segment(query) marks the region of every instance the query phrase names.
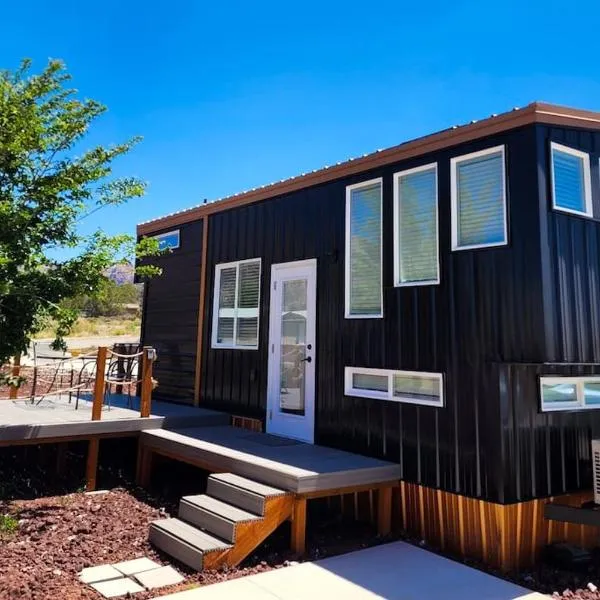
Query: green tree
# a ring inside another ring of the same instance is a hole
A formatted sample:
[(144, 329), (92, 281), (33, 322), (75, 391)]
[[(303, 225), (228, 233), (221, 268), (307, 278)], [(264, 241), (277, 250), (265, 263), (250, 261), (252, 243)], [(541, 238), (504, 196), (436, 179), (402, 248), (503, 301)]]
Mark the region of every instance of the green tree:
[[(107, 205), (118, 205), (145, 193), (145, 183), (133, 177), (117, 178), (111, 176), (114, 160), (130, 151), (139, 140), (135, 138), (111, 147), (96, 146), (77, 155), (76, 150), (92, 124), (107, 109), (97, 101), (77, 99), (77, 91), (69, 87), (70, 76), (60, 61), (51, 60), (41, 73), (31, 74), (30, 61), (25, 60), (16, 71), (0, 70), (0, 365), (10, 357), (25, 350), (32, 336), (51, 318), (57, 323), (55, 347), (64, 347), (63, 339), (77, 318), (77, 311), (64, 306), (64, 300), (79, 295), (92, 295), (103, 285), (105, 269), (116, 262), (135, 256), (142, 258), (159, 253), (156, 240), (146, 239), (138, 244), (128, 235), (108, 236), (100, 230), (85, 239), (76, 232), (79, 221)], [(158, 269), (145, 261), (137, 272), (144, 277), (159, 273)], [(68, 249), (73, 256), (67, 259), (55, 259), (61, 249)]]

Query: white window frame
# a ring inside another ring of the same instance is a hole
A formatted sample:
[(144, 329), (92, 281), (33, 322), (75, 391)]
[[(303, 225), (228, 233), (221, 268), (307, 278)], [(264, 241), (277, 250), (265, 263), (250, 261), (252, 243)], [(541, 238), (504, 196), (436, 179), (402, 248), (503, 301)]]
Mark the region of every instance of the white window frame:
[[(442, 373), (419, 371), (393, 370), (355, 367), (345, 367), (344, 381), (344, 395), (350, 396), (413, 404), (438, 408), (443, 408), (445, 405), (444, 388), (444, 377)], [(394, 375), (407, 376), (426, 379), (438, 379), (440, 386), (440, 396), (439, 401), (430, 401), (418, 400), (408, 397), (394, 396)], [(356, 374), (387, 376), (388, 380), (388, 388), (387, 392), (380, 392), (373, 390), (364, 390), (353, 387), (353, 375)]]
[[(584, 387), (586, 383), (590, 382), (595, 383), (600, 383), (600, 376), (589, 375), (591, 376), (562, 377), (560, 376), (540, 376), (539, 381), (540, 407), (542, 412), (547, 412), (585, 410), (593, 410), (600, 409), (600, 404), (596, 405), (589, 405), (585, 403)], [(576, 402), (554, 402), (545, 404), (543, 398), (543, 385), (554, 385), (556, 384), (575, 384), (577, 400)]]
[[(260, 335), (260, 316), (261, 300), (262, 258), (252, 258), (226, 263), (222, 263), (215, 265), (215, 276), (213, 290), (213, 310), (212, 321), (211, 344), (211, 349), (223, 349), (256, 350), (259, 348)], [(236, 266), (236, 279), (235, 302), (238, 303), (238, 292), (240, 264), (259, 262), (258, 300), (257, 315), (257, 341), (256, 345), (240, 345), (236, 344), (237, 334), (237, 325), (239, 317), (249, 316), (239, 312), (253, 310), (256, 309), (240, 309), (236, 308), (230, 309), (234, 318), (233, 343), (231, 344), (217, 342), (218, 328), (220, 287), (221, 274), (222, 270)]]
[[(438, 163), (434, 162), (429, 164), (398, 172), (393, 174), (393, 184), (394, 188), (393, 197), (394, 241), (394, 287), (409, 287), (433, 285), (440, 285), (439, 222), (439, 204), (438, 181)], [(421, 172), (432, 170), (433, 168), (435, 175), (435, 218), (436, 256), (437, 264), (436, 266), (437, 278), (432, 280), (401, 282), (401, 267), (399, 254), (400, 246), (400, 212), (399, 207), (400, 197), (398, 189), (400, 178)]]
[(180, 248), (180, 230), (176, 229), (156, 235), (157, 236), (151, 236), (155, 239), (160, 242), (161, 239), (167, 238), (175, 234), (177, 235), (177, 246), (168, 246), (167, 249), (174, 250)]
[[(452, 251), (508, 246), (508, 214), (507, 191), (506, 160), (506, 154), (505, 145), (499, 145), (479, 151), (451, 158), (451, 235)], [(499, 242), (480, 244), (459, 245), (458, 234), (458, 205), (459, 201), (457, 188), (458, 184), (457, 172), (459, 164), (466, 161), (497, 153), (500, 152), (502, 157), (503, 210), (503, 224), (504, 240)]]
[[(383, 318), (383, 250), (383, 178), (381, 177), (346, 186), (346, 212), (345, 235), (345, 319), (370, 319)], [(351, 313), (350, 300), (350, 279), (351, 275), (350, 260), (350, 251), (351, 241), (350, 236), (351, 214), (351, 197), (352, 191), (365, 187), (375, 186), (377, 183), (380, 187), (380, 210), (381, 214), (380, 229), (381, 248), (380, 273), (380, 303), (381, 309), (380, 313), (357, 315)]]
[[(580, 216), (589, 217), (593, 217), (592, 187), (591, 184), (591, 175), (590, 158), (589, 153), (566, 146), (556, 142), (550, 142), (551, 187), (552, 199), (552, 208), (557, 211)], [(585, 211), (580, 211), (562, 207), (556, 204), (555, 176), (554, 161), (554, 151), (561, 152), (583, 160), (584, 187), (584, 195)]]

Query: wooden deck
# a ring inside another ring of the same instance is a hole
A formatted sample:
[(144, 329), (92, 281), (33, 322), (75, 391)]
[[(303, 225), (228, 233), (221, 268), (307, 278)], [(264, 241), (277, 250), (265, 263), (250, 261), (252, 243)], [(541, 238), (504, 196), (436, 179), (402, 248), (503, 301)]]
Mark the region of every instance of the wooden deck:
[(141, 446), (150, 452), (154, 452), (197, 465), (211, 472), (232, 472), (307, 497), (316, 497), (320, 495), (334, 495), (335, 490), (362, 487), (370, 489), (398, 480), (401, 474), (400, 465), (334, 449), (227, 426), (213, 426), (170, 430), (154, 429), (142, 432), (140, 439)]
[(175, 427), (187, 424), (199, 426), (229, 423), (229, 415), (204, 409), (154, 401), (151, 416), (147, 418), (140, 417), (139, 399), (120, 395), (113, 395), (110, 399), (110, 405), (104, 405), (100, 420), (92, 421), (92, 401), (80, 399), (77, 410), (74, 401), (69, 403), (67, 397), (60, 398), (56, 397), (45, 399), (39, 404), (32, 404), (27, 401), (0, 400), (0, 446), (86, 439), (92, 437), (138, 435), (141, 431), (157, 429), (163, 427)]

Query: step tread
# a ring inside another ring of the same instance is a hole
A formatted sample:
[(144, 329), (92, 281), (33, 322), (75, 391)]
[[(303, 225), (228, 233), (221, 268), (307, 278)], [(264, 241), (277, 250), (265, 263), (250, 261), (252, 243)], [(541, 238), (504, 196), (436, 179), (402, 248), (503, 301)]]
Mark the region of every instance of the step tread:
[(233, 523), (237, 523), (262, 519), (260, 515), (247, 511), (213, 497), (203, 494), (203, 495), (184, 496), (182, 500), (194, 506), (210, 512)]
[(152, 522), (151, 526), (162, 530), (174, 536), (195, 548), (204, 552), (209, 552), (228, 549), (232, 547), (232, 544), (199, 529), (177, 518), (169, 518)]
[(287, 495), (289, 492), (237, 475), (230, 473), (211, 474), (210, 477), (212, 479), (226, 483), (265, 497)]

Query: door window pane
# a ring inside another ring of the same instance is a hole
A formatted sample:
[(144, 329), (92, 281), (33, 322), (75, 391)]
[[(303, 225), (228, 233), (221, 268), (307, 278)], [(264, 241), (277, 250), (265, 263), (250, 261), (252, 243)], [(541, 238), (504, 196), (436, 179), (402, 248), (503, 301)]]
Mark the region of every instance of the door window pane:
[(281, 281), (281, 300), (280, 327), (281, 334), (280, 349), (280, 411), (300, 415), (305, 415), (305, 394), (306, 344), (307, 320), (307, 280), (304, 279)]

